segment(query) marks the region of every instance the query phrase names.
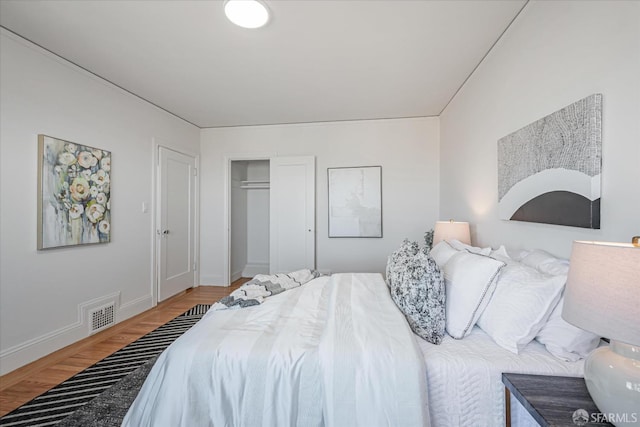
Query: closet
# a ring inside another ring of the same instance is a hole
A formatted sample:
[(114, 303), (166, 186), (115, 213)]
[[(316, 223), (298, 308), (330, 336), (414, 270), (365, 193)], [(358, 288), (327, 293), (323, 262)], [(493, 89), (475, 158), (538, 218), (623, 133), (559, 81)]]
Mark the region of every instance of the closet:
[(231, 282), (241, 277), (252, 277), (258, 274), (269, 274), (269, 233), (270, 187), (269, 160), (248, 160), (244, 161), (231, 161), (231, 171), (230, 254)]
[(306, 268), (315, 269), (315, 159), (312, 155), (300, 157), (274, 157), (258, 159), (244, 158), (227, 158), (226, 165), (227, 181), (229, 185), (225, 202), (225, 231), (227, 266), (225, 273), (225, 280), (227, 285), (241, 277), (252, 277), (258, 274), (284, 273)]

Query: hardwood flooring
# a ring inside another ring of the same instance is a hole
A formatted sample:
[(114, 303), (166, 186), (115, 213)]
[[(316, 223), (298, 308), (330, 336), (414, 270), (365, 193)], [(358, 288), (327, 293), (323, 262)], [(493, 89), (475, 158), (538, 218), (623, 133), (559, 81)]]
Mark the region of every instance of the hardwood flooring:
[(190, 289), (163, 302), (151, 309), (73, 344), (0, 377), (0, 417), (106, 357), (186, 311), (197, 304), (210, 304), (229, 294), (249, 279), (241, 278), (228, 287), (203, 286)]

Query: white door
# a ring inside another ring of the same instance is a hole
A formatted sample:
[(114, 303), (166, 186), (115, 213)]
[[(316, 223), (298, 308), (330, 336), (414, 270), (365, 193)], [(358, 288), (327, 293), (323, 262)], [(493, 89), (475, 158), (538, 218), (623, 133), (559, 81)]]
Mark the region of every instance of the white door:
[(195, 282), (195, 222), (196, 200), (196, 158), (167, 149), (159, 146), (159, 192), (158, 209), (159, 213), (157, 235), (159, 242), (157, 246), (158, 278), (158, 302), (163, 300), (193, 286)]
[(275, 157), (270, 159), (270, 273), (276, 273), (289, 272), (304, 268), (315, 269), (315, 159), (312, 155), (307, 157)]

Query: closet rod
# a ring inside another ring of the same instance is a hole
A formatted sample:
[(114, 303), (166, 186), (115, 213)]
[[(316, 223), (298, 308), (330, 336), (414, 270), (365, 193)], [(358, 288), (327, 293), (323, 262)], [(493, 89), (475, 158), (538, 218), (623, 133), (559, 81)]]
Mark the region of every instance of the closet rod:
[(268, 185), (242, 185), (238, 188), (245, 189), (268, 189), (271, 187)]

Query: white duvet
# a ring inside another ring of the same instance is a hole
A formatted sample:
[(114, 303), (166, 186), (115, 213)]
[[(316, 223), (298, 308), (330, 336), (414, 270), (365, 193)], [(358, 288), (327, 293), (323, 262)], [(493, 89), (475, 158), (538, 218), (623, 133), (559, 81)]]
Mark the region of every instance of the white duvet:
[(190, 330), (172, 344), (159, 358), (122, 424), (131, 427), (155, 426), (248, 426), (424, 426), (429, 424), (424, 360), (407, 322), (392, 301), (382, 277), (377, 274), (340, 274), (316, 279), (300, 287), (267, 299), (263, 305), (236, 310), (211, 311)]
[(505, 426), (504, 389), (501, 377), (502, 373), (516, 373), (573, 376), (583, 376), (583, 361), (573, 362), (566, 362), (556, 358), (546, 351), (545, 347), (536, 341), (532, 341), (517, 355), (500, 347), (484, 332), (475, 326), (470, 335), (461, 340), (455, 340), (447, 335), (441, 345), (437, 346), (417, 338), (423, 353), (427, 370), (429, 402), (432, 426), (437, 427), (465, 426), (482, 427)]

